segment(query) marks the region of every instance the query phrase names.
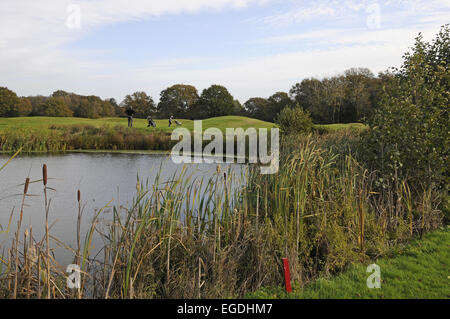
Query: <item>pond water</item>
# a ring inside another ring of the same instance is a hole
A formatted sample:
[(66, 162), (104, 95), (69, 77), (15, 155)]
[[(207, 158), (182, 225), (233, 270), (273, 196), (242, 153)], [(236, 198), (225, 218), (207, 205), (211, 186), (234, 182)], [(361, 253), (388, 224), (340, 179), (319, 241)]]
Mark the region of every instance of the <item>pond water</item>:
[[(137, 175), (142, 182), (148, 180), (148, 185), (152, 185), (160, 171), (160, 182), (168, 181), (182, 170), (183, 164), (175, 164), (168, 155), (96, 153), (70, 153), (57, 155), (21, 156), (12, 160), (0, 173), (0, 256), (6, 256), (7, 249), (11, 247), (11, 241), (17, 228), (17, 222), (20, 212), (24, 181), (28, 175), (31, 181), (36, 181), (42, 179), (42, 167), (45, 163), (48, 168), (48, 186), (53, 189), (48, 191), (48, 197), (50, 201), (49, 220), (50, 234), (65, 244), (72, 247), (76, 247), (76, 230), (78, 210), (77, 197), (77, 189), (81, 191), (82, 204), (85, 205), (81, 228), (83, 237), (88, 229), (95, 212), (102, 208), (111, 201), (111, 205), (129, 207), (136, 193)], [(42, 239), (45, 233), (45, 209), (42, 180), (30, 184), (24, 207), (21, 235), (26, 228), (32, 225), (33, 237), (38, 241)], [(187, 168), (186, 175), (191, 175), (197, 179), (207, 179), (216, 174), (217, 164), (186, 164)], [(62, 265), (71, 263), (72, 255), (69, 251), (53, 243), (57, 259)], [(234, 175), (242, 178), (243, 166), (236, 164), (221, 164), (222, 169), (229, 168)], [(112, 209), (106, 209), (102, 214), (103, 220), (112, 215)], [(103, 245), (98, 237), (94, 242), (94, 250), (98, 250)], [(9, 157), (5, 155), (0, 155), (0, 165), (6, 162)], [(12, 218), (9, 233), (7, 229), (11, 214)]]

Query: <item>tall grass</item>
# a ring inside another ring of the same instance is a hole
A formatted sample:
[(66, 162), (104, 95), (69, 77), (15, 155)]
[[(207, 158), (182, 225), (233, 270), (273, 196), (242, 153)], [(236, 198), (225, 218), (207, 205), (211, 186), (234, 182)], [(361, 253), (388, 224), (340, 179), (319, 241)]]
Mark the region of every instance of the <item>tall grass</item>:
[[(322, 135), (284, 139), (279, 172), (273, 175), (261, 175), (254, 165), (243, 176), (235, 177), (230, 170), (223, 171), (218, 165), (216, 175), (206, 179), (196, 179), (185, 170), (163, 183), (158, 176), (153, 184), (138, 179), (135, 198), (129, 208), (112, 206), (113, 219), (99, 228), (102, 210), (96, 212), (83, 242), (75, 248), (68, 247), (81, 267), (82, 285), (75, 297), (116, 298), (217, 298), (240, 297), (263, 286), (279, 285), (283, 282), (281, 257), (289, 258), (293, 280), (302, 285), (320, 276), (326, 276), (344, 269), (352, 262), (365, 261), (384, 254), (390, 247), (415, 235), (440, 226), (443, 214), (437, 209), (439, 198), (431, 189), (413, 195), (406, 180), (381, 191), (376, 186), (377, 172), (370, 172), (360, 165), (349, 152), (339, 152), (324, 146), (328, 143)], [(0, 280), (0, 297), (11, 297), (10, 283), (18, 281), (17, 298), (37, 298), (41, 297), (60, 298), (74, 297), (75, 293), (66, 288), (64, 270), (55, 262), (48, 244), (44, 249), (43, 241), (37, 242), (31, 237), (23, 236), (24, 249), (17, 239), (8, 257), (2, 256), (5, 265)], [(91, 257), (93, 235), (99, 233), (105, 243), (101, 253)], [(36, 251), (37, 262), (30, 261), (29, 247)], [(82, 211), (81, 195), (77, 193), (79, 219)], [(18, 260), (19, 267), (12, 267), (14, 260)], [(59, 242), (49, 235), (55, 244)]]
[(73, 150), (162, 150), (169, 150), (176, 143), (170, 140), (170, 135), (161, 131), (157, 131), (147, 134), (138, 130), (119, 126), (108, 126), (96, 127), (89, 125), (74, 125), (70, 126), (56, 125), (51, 125), (48, 130), (44, 130), (29, 128), (8, 128), (0, 132), (0, 150), (4, 152), (14, 152), (22, 147), (24, 152), (61, 152)]

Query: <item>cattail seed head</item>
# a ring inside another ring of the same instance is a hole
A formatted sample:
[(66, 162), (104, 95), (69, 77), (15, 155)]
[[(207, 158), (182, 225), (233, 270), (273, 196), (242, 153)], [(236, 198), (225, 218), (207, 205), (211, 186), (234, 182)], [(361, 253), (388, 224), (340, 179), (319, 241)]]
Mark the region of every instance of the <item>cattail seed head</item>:
[(47, 184), (47, 167), (45, 163), (43, 166), (43, 183), (45, 187)]
[(24, 189), (24, 195), (25, 195), (27, 194), (29, 185), (30, 179), (31, 178), (27, 177), (25, 182)]
[(81, 193), (79, 189), (77, 192), (77, 201), (80, 202), (81, 198)]

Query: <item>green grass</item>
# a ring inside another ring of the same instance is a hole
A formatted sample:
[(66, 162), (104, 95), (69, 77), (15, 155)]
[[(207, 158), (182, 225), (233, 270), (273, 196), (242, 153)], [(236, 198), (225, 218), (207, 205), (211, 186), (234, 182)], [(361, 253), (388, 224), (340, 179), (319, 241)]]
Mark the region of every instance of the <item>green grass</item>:
[(416, 239), (407, 246), (403, 245), (397, 246), (387, 256), (374, 261), (381, 268), (381, 289), (369, 289), (366, 284), (367, 277), (371, 274), (366, 272), (367, 264), (352, 265), (348, 270), (330, 279), (321, 278), (304, 287), (294, 286), (292, 294), (287, 294), (282, 287), (274, 288), (263, 288), (246, 296), (250, 298), (302, 298), (306, 299), (313, 298), (384, 298), (388, 299), (407, 298), (450, 298), (450, 226), (427, 234), (421, 239)]
[[(179, 126), (173, 125), (168, 128), (168, 120), (156, 120), (157, 128), (149, 127), (145, 119), (134, 119), (133, 129), (127, 128), (127, 118), (110, 118), (92, 119), (69, 117), (64, 118), (56, 117), (20, 117), (16, 118), (0, 118), (0, 146), (1, 152), (14, 152), (23, 146), (23, 152), (52, 152), (82, 150), (109, 150), (120, 151), (125, 150), (166, 151), (171, 149), (175, 143), (170, 137), (171, 132)], [(249, 128), (275, 128), (276, 124), (246, 117), (238, 116), (224, 116), (202, 120), (202, 129), (217, 128), (225, 133), (227, 128), (241, 128), (245, 130)], [(337, 124), (333, 125), (322, 125), (316, 126), (318, 131), (332, 133), (339, 129), (351, 127), (359, 124)], [(194, 120), (179, 119), (182, 123), (182, 127), (194, 131)]]
[[(97, 127), (108, 125), (117, 126), (115, 125), (127, 126), (127, 118), (107, 118), (93, 119), (70, 117), (17, 117), (15, 118), (0, 118), (0, 129), (7, 128), (47, 128), (52, 125), (91, 125)], [(251, 118), (240, 116), (223, 116), (203, 120), (203, 130), (212, 127), (216, 127), (222, 130), (229, 128), (241, 128), (246, 129), (251, 127), (260, 128), (271, 128), (277, 126), (273, 123), (267, 122)], [(319, 129), (324, 129), (328, 131), (336, 131), (341, 129), (352, 128), (363, 129), (366, 125), (359, 123), (350, 123), (346, 124), (332, 124), (322, 125), (318, 124), (314, 126)], [(168, 127), (168, 119), (156, 120), (157, 128), (155, 129), (165, 132), (172, 132), (176, 126)], [(144, 119), (134, 119), (134, 127), (140, 130), (151, 131), (156, 128), (147, 128), (147, 121)], [(193, 131), (194, 125), (193, 120), (179, 119), (184, 124), (181, 126)]]
[[(97, 127), (108, 125), (113, 126), (119, 125), (125, 127), (127, 126), (127, 118), (109, 118), (93, 119), (69, 117), (18, 117), (16, 118), (0, 118), (0, 129), (7, 128), (47, 128), (53, 125), (91, 125)], [(271, 128), (277, 126), (272, 123), (246, 117), (238, 116), (223, 116), (203, 120), (202, 125), (204, 130), (211, 127), (215, 127), (224, 130), (227, 128), (241, 128), (246, 129), (251, 127), (260, 128)], [(171, 133), (177, 126), (173, 124), (169, 129), (167, 119), (159, 120), (155, 120), (157, 128), (147, 128), (147, 121), (144, 119), (133, 119), (133, 127), (139, 130), (151, 132), (156, 130)], [(180, 126), (192, 131), (194, 128), (194, 120), (177, 119), (184, 125)]]
[(366, 128), (366, 125), (365, 125), (361, 123), (339, 123), (337, 124), (330, 124), (322, 125), (318, 124), (314, 125), (315, 128), (320, 130), (321, 129), (322, 129), (328, 132), (332, 132), (337, 131), (343, 129), (356, 129), (361, 130)]

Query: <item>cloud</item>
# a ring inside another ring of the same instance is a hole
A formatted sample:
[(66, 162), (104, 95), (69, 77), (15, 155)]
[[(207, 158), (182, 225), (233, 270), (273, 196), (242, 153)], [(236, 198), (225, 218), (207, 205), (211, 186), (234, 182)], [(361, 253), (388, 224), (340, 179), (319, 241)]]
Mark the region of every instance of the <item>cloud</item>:
[[(282, 7), (278, 5), (286, 1), (270, 0), (284, 10), (252, 21), (262, 28), (268, 24), (272, 27), (270, 36), (249, 40), (247, 44), (256, 51), (263, 46), (275, 48), (247, 58), (227, 56), (227, 52), (223, 52), (223, 56), (178, 56), (174, 58), (142, 62), (134, 61), (110, 60), (102, 57), (103, 52), (72, 51), (65, 48), (67, 44), (104, 25), (133, 20), (141, 20), (169, 14), (198, 14), (211, 11), (234, 10), (249, 6), (265, 5), (269, 0), (167, 0), (163, 1), (113, 0), (76, 1), (62, 0), (27, 0), (21, 1), (1, 0), (0, 5), (0, 86), (6, 85), (21, 95), (38, 94), (49, 94), (58, 88), (85, 94), (94, 94), (121, 100), (125, 95), (138, 90), (145, 90), (157, 100), (160, 91), (175, 83), (192, 83), (200, 90), (214, 83), (226, 85), (232, 93), (242, 102), (253, 96), (267, 97), (279, 90), (287, 91), (294, 83), (311, 76), (329, 76), (351, 67), (368, 67), (375, 72), (384, 70), (390, 66), (398, 66), (401, 62), (401, 55), (413, 44), (414, 38), (420, 30), (428, 40), (437, 32), (439, 25), (449, 22), (449, 3), (438, 0), (397, 2), (379, 1), (382, 8), (382, 23), (380, 29), (369, 29), (364, 25), (356, 27), (350, 23), (336, 27), (331, 24), (326, 28), (315, 26), (300, 32), (284, 33), (278, 32), (277, 25), (288, 25), (313, 20), (318, 17), (340, 17), (355, 13), (366, 14), (365, 5), (374, 1), (331, 1), (307, 2), (291, 1), (292, 6)], [(66, 24), (68, 16), (67, 7), (71, 2), (81, 7), (81, 29), (69, 29)], [(308, 50), (296, 44), (308, 41)], [(401, 9), (391, 11), (385, 9), (394, 5)], [(400, 18), (407, 22), (403, 25), (395, 25)]]
[(415, 15), (419, 15), (425, 17), (430, 14), (434, 15), (436, 12), (450, 10), (450, 2), (446, 0), (380, 0), (345, 0), (341, 1), (333, 0), (310, 0), (306, 1), (289, 1), (286, 10), (252, 20), (256, 23), (263, 23), (268, 25), (277, 27), (293, 25), (325, 18), (330, 19), (350, 19), (355, 18), (358, 14), (363, 15), (368, 19), (373, 12), (374, 7), (380, 9), (381, 18), (386, 21), (395, 21), (400, 17), (404, 19)]
[[(111, 62), (98, 62), (97, 55), (87, 54), (81, 55), (77, 52), (64, 49), (64, 45), (79, 39), (96, 28), (115, 23), (134, 20), (141, 20), (168, 14), (197, 13), (204, 11), (232, 9), (238, 9), (251, 5), (265, 4), (271, 0), (166, 0), (162, 1), (148, 0), (85, 0), (81, 1), (61, 0), (1, 0), (0, 5), (0, 85), (9, 85), (18, 91), (27, 94), (36, 94), (45, 87), (44, 93), (48, 92), (48, 86), (68, 85), (76, 88), (83, 79), (86, 81), (100, 77), (104, 77), (105, 70), (118, 67)], [(69, 20), (74, 13), (73, 5), (80, 9), (80, 28), (69, 28)]]

